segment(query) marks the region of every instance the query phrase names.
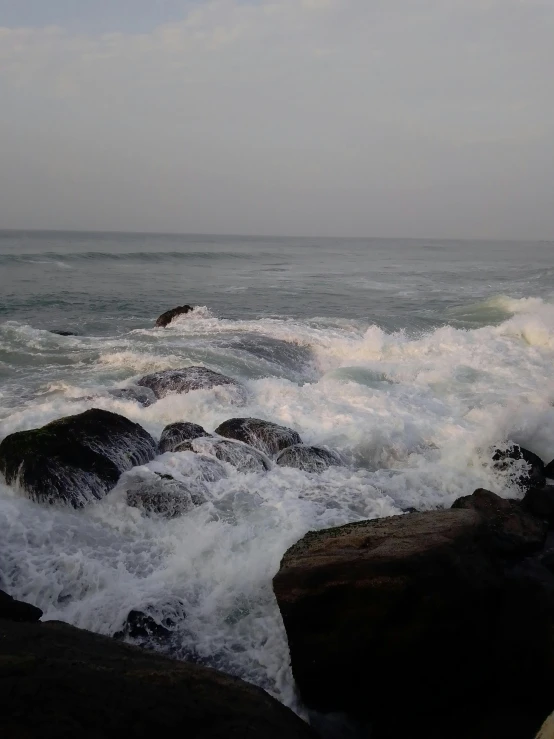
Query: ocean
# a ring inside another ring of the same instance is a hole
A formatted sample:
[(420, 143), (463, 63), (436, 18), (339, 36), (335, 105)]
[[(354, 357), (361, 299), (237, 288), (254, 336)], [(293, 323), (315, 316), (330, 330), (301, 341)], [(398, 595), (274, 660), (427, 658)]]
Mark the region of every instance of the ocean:
[[(362, 239), (310, 239), (33, 232), (0, 232), (0, 437), (94, 407), (115, 411), (137, 422), (157, 438), (166, 424), (191, 420), (211, 432), (227, 418), (253, 416), (296, 428), (305, 442), (337, 449), (348, 464), (315, 474), (277, 466), (267, 472), (244, 474), (230, 468), (227, 478), (209, 484), (209, 500), (178, 519), (152, 518), (127, 505), (123, 491), (128, 472), (106, 498), (81, 510), (37, 504), (0, 481), (0, 588), (43, 609), (45, 616), (111, 636), (120, 630), (131, 609), (146, 610), (156, 618), (172, 617), (173, 629), (168, 651), (174, 656), (212, 666), (254, 682), (303, 715), (290, 671), (286, 637), (270, 584), (285, 550), (308, 531), (358, 520), (450, 506), (455, 499), (482, 486), (509, 498), (522, 496), (514, 482), (491, 465), (491, 450), (501, 443), (518, 442), (549, 462), (554, 456), (554, 242), (537, 243)], [(107, 393), (154, 371), (200, 364), (240, 380), (248, 390), (242, 406), (226, 387), (168, 396), (147, 408)], [(146, 466), (153, 472), (186, 474), (181, 455), (166, 453)], [(186, 302), (196, 309), (163, 329), (153, 327), (158, 314)], [(73, 331), (77, 336), (59, 336), (50, 330)]]

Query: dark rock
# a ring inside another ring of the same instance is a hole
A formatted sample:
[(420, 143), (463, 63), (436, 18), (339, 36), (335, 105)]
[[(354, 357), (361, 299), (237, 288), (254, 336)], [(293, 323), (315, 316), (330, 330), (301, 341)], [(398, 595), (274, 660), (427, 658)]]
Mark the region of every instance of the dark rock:
[(179, 315), (186, 314), (194, 310), (193, 306), (187, 305), (183, 305), (167, 311), (157, 318), (156, 323), (156, 327), (166, 327), (170, 323)]
[(83, 413), (54, 421), (41, 428), (14, 433), (5, 438), (0, 445), (0, 468), (8, 484), (19, 484), (34, 500), (49, 502), (63, 502), (79, 507), (95, 499), (100, 499), (115, 486), (121, 473), (137, 465), (145, 464), (157, 454), (157, 446), (153, 438), (140, 426), (117, 414), (98, 409), (92, 409)]
[(484, 489), (478, 489), (471, 495), (459, 498), (452, 505), (452, 509), (472, 509), (478, 511), (489, 526), (490, 539), (496, 552), (501, 551), (506, 557), (513, 553), (520, 557), (525, 554), (531, 554), (543, 548), (547, 534), (547, 527), (543, 521), (523, 509), (517, 501), (504, 499), (492, 492)]
[(69, 336), (77, 336), (79, 335), (73, 332), (60, 330), (50, 330), (50, 333), (66, 337)]
[(546, 478), (553, 479), (554, 479), (554, 460), (553, 460), (545, 466), (544, 471)]
[(154, 474), (148, 479), (142, 479), (130, 480), (126, 495), (128, 505), (141, 509), (147, 513), (154, 513), (167, 518), (173, 518), (183, 515), (197, 506), (206, 502), (207, 489), (201, 482), (184, 483), (176, 480), (169, 475)]
[(522, 507), (534, 515), (548, 522), (550, 528), (554, 528), (554, 485), (548, 485), (541, 488), (530, 488), (521, 502)]
[(168, 425), (164, 428), (162, 432), (159, 444), (159, 453), (171, 452), (175, 450), (177, 446), (186, 441), (201, 437), (207, 437), (211, 436), (202, 427), (197, 424), (186, 422), (179, 422)]
[[(356, 523), (325, 531), (311, 532), (286, 552), (273, 585), (288, 637), (293, 674), (302, 698), (309, 707), (324, 712), (345, 712), (357, 718), (373, 719), (372, 739), (399, 739), (406, 736), (424, 736), (428, 739), (486, 739), (531, 737), (550, 708), (554, 689), (554, 641), (552, 597), (539, 578), (529, 578), (509, 569), (518, 548), (522, 558), (529, 552), (529, 531), (501, 509), (497, 521), (488, 506), (473, 507), (413, 514)], [(505, 734), (494, 730), (497, 723), (508, 727)], [(510, 541), (510, 559), (506, 559), (505, 541)]]
[[(507, 471), (517, 484), (525, 489), (532, 487), (542, 487), (546, 483), (544, 462), (538, 456), (526, 449), (515, 444), (504, 450), (497, 449), (492, 458), (495, 463), (494, 467), (500, 471)], [(513, 461), (517, 462), (524, 461), (530, 468), (522, 473), (518, 471), (514, 471)]]
[(302, 444), (297, 444), (283, 450), (276, 459), (276, 463), (281, 466), (292, 467), (307, 472), (319, 473), (332, 466), (344, 466), (343, 460), (337, 452), (322, 447), (310, 446), (306, 446)]
[(294, 714), (259, 688), (211, 669), (162, 657), (157, 654), (57, 622), (22, 625), (3, 621), (0, 625), (0, 736), (12, 739), (58, 739), (124, 737), (131, 739), (172, 736), (196, 739), (314, 739), (311, 729)]
[(176, 452), (183, 451), (191, 451), (196, 453), (213, 455), (218, 459), (232, 465), (240, 472), (248, 473), (251, 472), (261, 472), (270, 469), (271, 463), (264, 454), (254, 448), (240, 442), (223, 439), (207, 438), (206, 437), (182, 443), (175, 450)]
[(170, 628), (175, 625), (172, 621), (166, 625), (158, 623), (152, 616), (139, 610), (131, 610), (126, 619), (123, 630), (114, 634), (114, 639), (123, 639), (127, 637), (141, 642), (158, 641), (166, 639), (170, 636)]
[(243, 388), (237, 381), (207, 368), (194, 366), (176, 370), (167, 370), (148, 375), (140, 379), (137, 384), (142, 387), (147, 387), (151, 389), (159, 400), (170, 393), (185, 393), (200, 389), (207, 389), (218, 386), (230, 385)]
[(113, 389), (109, 391), (111, 396), (120, 399), (134, 401), (144, 407), (148, 407), (155, 403), (157, 399), (153, 391), (148, 388), (135, 387), (137, 388), (130, 387), (128, 388), (123, 388)]
[(543, 555), (541, 559), (541, 564), (545, 567), (552, 573), (554, 573), (554, 550), (550, 550)]
[(16, 600), (0, 589), (0, 619), (4, 619), (19, 622), (34, 622), (39, 621), (43, 614), (42, 610), (28, 603)]
[(297, 431), (264, 420), (252, 418), (235, 418), (226, 421), (217, 428), (215, 433), (227, 438), (234, 439), (246, 443), (270, 456), (276, 455), (282, 450), (293, 445), (303, 443)]

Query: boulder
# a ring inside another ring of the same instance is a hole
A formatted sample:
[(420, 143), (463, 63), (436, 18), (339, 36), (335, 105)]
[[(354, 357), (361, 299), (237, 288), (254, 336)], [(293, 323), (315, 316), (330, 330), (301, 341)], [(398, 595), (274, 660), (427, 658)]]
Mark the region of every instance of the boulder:
[(224, 439), (208, 438), (204, 437), (183, 443), (175, 449), (176, 452), (185, 451), (191, 451), (196, 453), (212, 455), (221, 461), (229, 463), (242, 473), (263, 472), (271, 468), (271, 463), (264, 454), (254, 448), (240, 442)]
[[(550, 708), (554, 688), (554, 606), (550, 587), (544, 588), (540, 578), (527, 578), (511, 567), (518, 552), (523, 559), (530, 551), (532, 522), (525, 524), (501, 508), (498, 518), (480, 505), (366, 521), (308, 534), (285, 553), (273, 585), (288, 637), (292, 668), (301, 697), (309, 707), (322, 712), (344, 712), (356, 718), (373, 720), (372, 739), (397, 739), (408, 736), (424, 736), (428, 739), (517, 739), (534, 735)], [(510, 542), (508, 558), (504, 542)]]
[(16, 600), (0, 589), (0, 619), (4, 619), (19, 622), (34, 622), (39, 621), (43, 614), (42, 610), (28, 603)]
[(182, 515), (207, 501), (207, 488), (202, 483), (195, 481), (185, 483), (174, 479), (171, 475), (155, 473), (146, 479), (138, 478), (129, 480), (126, 495), (128, 505), (138, 508), (147, 513), (153, 513), (166, 518), (174, 518)]
[(181, 444), (186, 441), (201, 437), (208, 437), (210, 436), (202, 427), (197, 424), (186, 422), (178, 422), (169, 425), (164, 428), (162, 432), (158, 447), (160, 454), (173, 451)]
[(272, 698), (261, 689), (240, 680), (198, 665), (169, 659), (151, 652), (57, 622), (34, 624), (19, 624), (0, 621), (0, 736), (27, 739), (59, 739), (121, 737), (140, 739), (155, 737), (185, 736), (189, 739), (315, 739), (311, 729), (291, 711)]
[(153, 391), (148, 388), (136, 387), (137, 388), (129, 387), (127, 388), (118, 388), (110, 390), (109, 392), (112, 397), (119, 399), (133, 401), (144, 407), (148, 407), (155, 403), (157, 399)]
[[(534, 453), (516, 444), (504, 449), (497, 449), (492, 458), (495, 463), (494, 466), (497, 470), (507, 472), (519, 486), (525, 489), (544, 486), (546, 480), (545, 475), (545, 466), (543, 461)], [(528, 465), (528, 469), (522, 472), (515, 470), (513, 462), (524, 462)]]
[(338, 453), (323, 447), (309, 446), (301, 444), (297, 444), (283, 450), (276, 459), (276, 464), (280, 466), (292, 467), (307, 472), (319, 473), (332, 466), (344, 466), (344, 462)]
[(80, 414), (63, 418), (52, 422), (41, 428), (14, 433), (5, 438), (0, 445), (0, 468), (8, 484), (19, 484), (33, 500), (48, 502), (64, 502), (79, 507), (95, 499), (100, 499), (115, 486), (121, 473), (137, 465), (142, 465), (153, 459), (157, 452), (156, 442), (141, 426), (117, 414), (98, 409), (91, 409)]
[(540, 519), (547, 521), (550, 528), (554, 528), (554, 485), (547, 485), (542, 488), (530, 488), (521, 502), (523, 508)]
[(554, 479), (554, 460), (553, 460), (547, 464), (544, 469), (544, 471), (546, 478), (550, 479)]
[(181, 369), (160, 371), (143, 377), (136, 384), (140, 386), (150, 388), (158, 399), (162, 398), (171, 393), (187, 393), (194, 390), (207, 389), (218, 386), (234, 386), (238, 388), (243, 388), (238, 381), (204, 367), (194, 366)]
[(223, 423), (216, 429), (215, 433), (227, 438), (234, 439), (246, 443), (270, 456), (276, 455), (282, 450), (293, 445), (301, 444), (302, 440), (297, 432), (292, 429), (259, 419), (251, 418), (233, 418)]
[(488, 533), (495, 552), (501, 551), (506, 557), (514, 553), (516, 557), (537, 552), (544, 547), (547, 534), (547, 527), (544, 522), (526, 510), (525, 511), (517, 501), (504, 499), (492, 492), (484, 489), (478, 489), (471, 495), (459, 498), (452, 505), (452, 509), (470, 509), (478, 511), (484, 520), (490, 524)]
[(156, 327), (166, 327), (170, 323), (179, 315), (186, 314), (194, 310), (193, 306), (187, 305), (183, 305), (169, 310), (164, 313), (157, 318), (156, 323)]

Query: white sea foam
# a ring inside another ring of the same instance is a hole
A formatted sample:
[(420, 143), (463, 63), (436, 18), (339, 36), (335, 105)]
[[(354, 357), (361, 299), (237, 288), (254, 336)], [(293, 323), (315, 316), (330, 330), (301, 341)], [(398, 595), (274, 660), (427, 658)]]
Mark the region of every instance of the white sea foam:
[[(124, 338), (99, 340), (96, 355), (84, 354), (80, 364), (69, 367), (61, 380), (50, 367), (33, 399), (14, 407), (13, 390), (5, 390), (0, 402), (7, 401), (0, 436), (95, 406), (122, 413), (158, 437), (165, 424), (184, 420), (199, 423), (209, 432), (231, 416), (255, 416), (296, 428), (306, 443), (327, 445), (342, 452), (350, 465), (315, 475), (276, 466), (264, 473), (241, 474), (225, 462), (226, 477), (207, 483), (209, 501), (181, 518), (168, 521), (147, 516), (125, 504), (125, 479), (100, 503), (78, 512), (31, 503), (20, 493), (2, 486), (0, 494), (0, 523), (3, 533), (3, 587), (45, 609), (46, 618), (58, 618), (110, 635), (119, 629), (131, 608), (147, 608), (161, 617), (168, 609), (186, 613), (176, 628), (172, 650), (240, 675), (263, 686), (286, 703), (300, 710), (295, 700), (285, 636), (270, 584), (286, 548), (310, 529), (397, 513), (410, 506), (426, 509), (445, 506), (480, 486), (512, 498), (522, 493), (491, 465), (491, 448), (504, 441), (517, 441), (549, 461), (554, 457), (554, 306), (539, 299), (518, 300), (499, 298), (497, 307), (506, 312), (503, 322), (471, 330), (447, 326), (417, 335), (385, 332), (377, 326), (330, 319), (303, 321), (275, 317), (252, 321), (221, 320), (209, 315), (178, 320), (170, 330), (135, 330)], [(135, 380), (140, 373), (197, 363), (202, 351), (207, 365), (241, 380), (248, 389), (246, 405), (238, 410), (225, 386), (164, 398), (146, 409), (132, 401), (108, 397), (104, 387)], [(294, 368), (297, 375), (252, 373), (255, 360), (242, 336), (274, 341), (272, 351), (292, 362), (298, 359), (284, 351), (290, 346), (309, 349), (311, 362)], [(183, 480), (199, 474), (192, 453), (165, 453), (145, 468)], [(26, 332), (29, 351), (40, 352), (43, 348), (33, 333)], [(77, 400), (96, 391), (101, 397)]]

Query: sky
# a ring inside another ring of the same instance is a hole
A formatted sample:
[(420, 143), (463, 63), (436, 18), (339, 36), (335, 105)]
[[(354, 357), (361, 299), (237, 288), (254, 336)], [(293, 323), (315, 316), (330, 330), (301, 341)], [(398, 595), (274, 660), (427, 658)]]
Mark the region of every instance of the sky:
[(554, 0), (89, 0), (0, 0), (0, 229), (22, 228), (325, 236), (554, 239)]

